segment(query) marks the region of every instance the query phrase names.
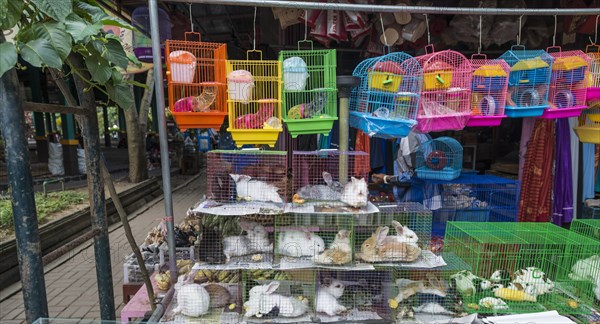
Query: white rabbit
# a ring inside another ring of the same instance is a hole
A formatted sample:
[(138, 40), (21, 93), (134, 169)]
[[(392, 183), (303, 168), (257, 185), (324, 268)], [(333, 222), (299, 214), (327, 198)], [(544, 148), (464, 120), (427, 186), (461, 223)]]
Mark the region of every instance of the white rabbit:
[(315, 302), (316, 308), (316, 312), (325, 313), (330, 316), (334, 316), (341, 313), (346, 311), (348, 309), (337, 301), (344, 294), (345, 285), (341, 281), (333, 279), (326, 278), (317, 293)]
[(249, 290), (249, 300), (243, 305), (246, 309), (245, 317), (250, 317), (254, 316), (261, 317), (264, 315), (269, 314), (276, 306), (278, 309), (278, 315), (284, 317), (297, 317), (305, 314), (308, 310), (308, 303), (306, 299), (302, 301), (296, 298), (281, 295), (274, 293), (281, 283), (277, 281), (273, 281), (268, 284), (256, 286)]
[(324, 251), (325, 247), (324, 240), (318, 235), (307, 230), (292, 230), (288, 231), (283, 231), (279, 234), (278, 241), (278, 253), (285, 256), (295, 257), (310, 256), (314, 256)]
[(223, 242), (223, 250), (228, 262), (232, 256), (242, 256), (257, 253), (271, 252), (274, 246), (269, 241), (268, 234), (265, 227), (255, 222), (240, 221), (240, 227), (248, 234), (246, 235), (224, 237)]
[[(198, 317), (207, 313), (209, 309), (210, 301), (210, 296), (206, 289), (199, 284), (184, 282), (184, 276), (178, 277), (178, 282), (175, 286), (176, 293), (177, 307), (172, 311), (176, 314), (182, 313), (181, 314), (192, 317)], [(193, 274), (190, 278), (194, 278)]]
[(600, 275), (600, 255), (594, 255), (586, 259), (578, 260), (572, 268), (569, 277), (571, 280), (582, 281), (588, 281), (595, 282)]
[(262, 181), (256, 180), (246, 175), (230, 174), (231, 178), (236, 182), (236, 190), (238, 198), (245, 200), (256, 201), (265, 201), (277, 203), (282, 203), (283, 201), (278, 192), (279, 189), (275, 186)]
[(326, 185), (307, 185), (299, 189), (298, 194), (301, 199), (325, 200), (330, 201), (336, 201), (340, 200), (344, 187), (338, 181), (334, 181), (330, 173), (324, 171), (322, 175)]
[(352, 177), (350, 182), (345, 185), (344, 190), (341, 197), (342, 202), (355, 208), (358, 208), (366, 206), (368, 201), (368, 187), (366, 182), (364, 178), (358, 179)]
[(351, 262), (352, 250), (350, 242), (350, 238), (351, 232), (348, 230), (340, 230), (336, 235), (335, 239), (331, 244), (329, 248), (322, 253), (313, 257), (313, 262), (321, 264), (332, 264), (341, 265)]
[(403, 243), (411, 243), (415, 245), (418, 241), (419, 238), (418, 238), (417, 234), (406, 226), (400, 225), (402, 224), (397, 221), (393, 221), (391, 222), (392, 226), (396, 229), (397, 235), (395, 236), (388, 236), (397, 240), (398, 242)]
[(598, 275), (596, 279), (595, 285), (596, 285), (595, 289), (594, 290), (595, 295), (597, 300), (600, 301), (600, 275)]
[(551, 280), (547, 278), (545, 273), (538, 268), (534, 267), (529, 267), (517, 270), (514, 274), (515, 279), (511, 282), (514, 284), (520, 284), (524, 289), (524, 291), (533, 296), (539, 296), (548, 293), (552, 292), (554, 289), (554, 284)]

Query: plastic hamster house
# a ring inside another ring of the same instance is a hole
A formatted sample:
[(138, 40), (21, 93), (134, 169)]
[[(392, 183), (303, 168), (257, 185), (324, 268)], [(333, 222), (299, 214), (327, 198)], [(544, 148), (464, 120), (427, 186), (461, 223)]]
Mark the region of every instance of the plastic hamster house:
[[(225, 64), (227, 56), (227, 49), (226, 44), (201, 42), (199, 33), (185, 33), (185, 41), (167, 40), (165, 50), (167, 70), (169, 109), (181, 131), (190, 128), (220, 128), (227, 113), (227, 104)], [(198, 37), (198, 41), (192, 41), (193, 37)]]

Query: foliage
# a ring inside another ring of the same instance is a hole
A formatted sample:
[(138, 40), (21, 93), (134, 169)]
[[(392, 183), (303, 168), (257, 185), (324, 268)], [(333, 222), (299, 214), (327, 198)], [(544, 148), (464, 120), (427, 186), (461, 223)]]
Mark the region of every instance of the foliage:
[[(83, 78), (89, 85), (88, 90), (93, 88), (103, 92), (120, 107), (128, 110), (135, 104), (130, 88), (133, 83), (122, 76), (121, 72), (127, 68), (129, 64), (140, 64), (135, 57), (126, 53), (118, 37), (101, 31), (103, 26), (117, 26), (125, 28), (133, 28), (125, 22), (107, 15), (95, 0), (63, 0), (59, 1), (37, 0), (24, 1), (0, 0), (0, 31), (16, 27), (20, 28), (13, 41), (0, 44), (0, 77), (14, 66), (19, 67), (18, 56), (35, 67), (62, 69), (64, 64), (68, 65), (69, 71)], [(69, 55), (80, 55), (85, 63), (85, 68), (91, 77), (85, 78), (82, 70), (75, 68), (69, 59)]]
[[(73, 205), (87, 202), (88, 198), (88, 194), (83, 192), (75, 191), (65, 191), (61, 192), (49, 193), (46, 197), (41, 193), (36, 193), (36, 207), (38, 220), (40, 224), (43, 224), (48, 216), (54, 213), (65, 209)], [(10, 199), (0, 200), (0, 229), (12, 229), (14, 224), (12, 207)]]

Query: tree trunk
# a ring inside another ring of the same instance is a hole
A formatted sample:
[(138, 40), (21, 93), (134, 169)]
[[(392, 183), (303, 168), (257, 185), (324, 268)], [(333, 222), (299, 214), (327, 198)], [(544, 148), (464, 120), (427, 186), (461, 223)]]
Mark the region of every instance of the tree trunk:
[(140, 105), (140, 111), (139, 122), (141, 130), (144, 133), (148, 131), (148, 116), (153, 96), (154, 88), (154, 76), (153, 69), (149, 69), (147, 72), (146, 87)]
[[(128, 152), (129, 160), (129, 180), (133, 183), (138, 183), (146, 179), (147, 179), (147, 166), (145, 142), (144, 136), (145, 132), (141, 129), (139, 121), (140, 121), (138, 112), (135, 106), (123, 109), (127, 131)], [(133, 85), (130, 90), (133, 92)]]

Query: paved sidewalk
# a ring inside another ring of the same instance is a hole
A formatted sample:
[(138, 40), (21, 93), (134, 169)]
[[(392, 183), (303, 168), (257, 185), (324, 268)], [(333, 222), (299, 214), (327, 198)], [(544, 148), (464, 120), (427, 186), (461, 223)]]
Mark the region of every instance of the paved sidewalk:
[[(100, 319), (95, 271), (94, 252), (91, 239), (73, 251), (49, 264), (45, 268), (45, 278), (49, 312), (49, 317), (71, 318)], [(123, 260), (131, 251), (122, 227), (118, 224), (110, 227), (110, 240), (115, 302), (118, 318), (123, 305), (122, 300)], [(183, 218), (188, 208), (200, 199), (204, 190), (203, 181), (200, 177), (184, 176), (177, 176), (172, 178), (173, 189), (180, 185), (183, 186), (173, 193), (174, 216), (176, 223)], [(134, 236), (139, 245), (142, 242), (149, 230), (156, 226), (164, 215), (164, 203), (161, 197), (131, 215), (138, 215), (130, 221)], [(0, 291), (0, 323), (23, 323), (25, 319), (22, 294), (19, 283)], [(7, 298), (6, 297), (19, 288), (19, 292)]]

